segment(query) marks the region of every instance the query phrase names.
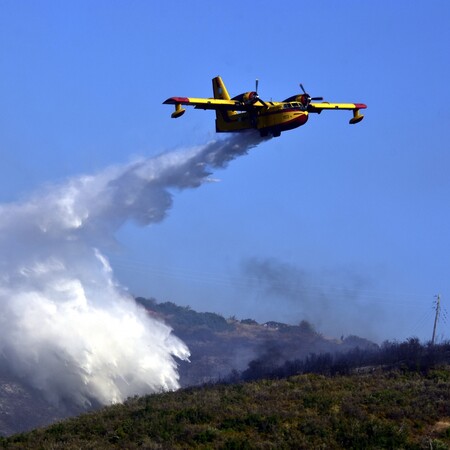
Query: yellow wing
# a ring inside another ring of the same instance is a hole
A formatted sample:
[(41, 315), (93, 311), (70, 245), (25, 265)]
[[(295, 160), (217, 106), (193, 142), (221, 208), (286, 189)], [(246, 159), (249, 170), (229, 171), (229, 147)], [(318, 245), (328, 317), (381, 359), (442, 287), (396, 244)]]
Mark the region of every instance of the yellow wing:
[(197, 109), (212, 110), (235, 111), (250, 111), (264, 108), (264, 105), (260, 101), (250, 104), (231, 99), (230, 100), (210, 98), (198, 98), (176, 97), (171, 97), (164, 101), (163, 104), (171, 104), (175, 105), (175, 111), (171, 116), (175, 118), (180, 116), (186, 111), (180, 105), (189, 105), (193, 106)]
[(365, 109), (368, 107), (364, 104), (360, 103), (336, 103), (322, 102), (320, 103), (310, 103), (308, 106), (308, 112), (315, 113), (320, 113), (324, 110), (353, 110), (353, 116), (348, 123), (353, 124), (360, 122), (365, 116), (359, 113), (359, 109)]

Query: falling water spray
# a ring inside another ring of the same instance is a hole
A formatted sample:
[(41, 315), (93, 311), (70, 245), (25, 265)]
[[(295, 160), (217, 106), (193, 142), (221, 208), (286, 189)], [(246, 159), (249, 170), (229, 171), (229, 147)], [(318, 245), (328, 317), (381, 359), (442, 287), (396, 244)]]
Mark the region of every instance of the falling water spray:
[(31, 386), (40, 390), (54, 403), (69, 401), (84, 406), (95, 402), (106, 404), (123, 401), (128, 396), (179, 388), (176, 358), (184, 360), (189, 358), (189, 350), (167, 325), (150, 317), (116, 281), (112, 269), (102, 251), (122, 224), (130, 220), (140, 225), (146, 225), (163, 220), (172, 205), (172, 190), (198, 187), (207, 180), (212, 169), (225, 167), (229, 161), (245, 153), (261, 141), (254, 133), (245, 133), (228, 139), (215, 141), (199, 147), (167, 153), (121, 166), (111, 167), (93, 175), (75, 177), (59, 185), (47, 186), (24, 201), (0, 206), (0, 362), (11, 372)]

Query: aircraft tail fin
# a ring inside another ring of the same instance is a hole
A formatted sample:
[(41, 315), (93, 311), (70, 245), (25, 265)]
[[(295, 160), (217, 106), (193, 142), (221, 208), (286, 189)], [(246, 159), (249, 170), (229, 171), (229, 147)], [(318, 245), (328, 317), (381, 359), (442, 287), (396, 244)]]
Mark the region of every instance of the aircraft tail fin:
[(212, 79), (214, 98), (217, 99), (230, 100), (230, 96), (220, 76), (218, 76)]
[[(216, 110), (216, 131), (218, 132), (229, 131), (229, 124), (230, 120), (233, 116), (237, 114), (236, 111), (226, 111)], [(214, 98), (217, 99), (230, 100), (231, 98), (220, 76), (218, 76), (214, 78), (212, 80)]]

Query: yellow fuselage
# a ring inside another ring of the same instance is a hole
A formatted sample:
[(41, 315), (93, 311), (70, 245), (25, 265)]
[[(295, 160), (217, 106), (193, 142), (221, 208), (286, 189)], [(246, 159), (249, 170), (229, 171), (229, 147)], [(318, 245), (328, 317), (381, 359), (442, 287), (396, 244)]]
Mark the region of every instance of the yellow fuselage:
[(278, 103), (270, 103), (267, 108), (262, 109), (256, 113), (247, 112), (241, 113), (228, 113), (220, 114), (216, 121), (216, 130), (219, 132), (234, 132), (253, 128), (259, 130), (262, 134), (271, 133), (277, 134), (287, 130), (296, 128), (306, 123), (308, 119), (308, 112), (301, 108), (298, 104)]

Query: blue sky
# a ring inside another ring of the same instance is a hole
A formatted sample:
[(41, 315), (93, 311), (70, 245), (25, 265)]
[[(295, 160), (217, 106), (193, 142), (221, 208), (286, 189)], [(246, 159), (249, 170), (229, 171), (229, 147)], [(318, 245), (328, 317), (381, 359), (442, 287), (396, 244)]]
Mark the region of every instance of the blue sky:
[[(0, 1), (0, 203), (18, 202), (44, 184), (60, 182), (75, 175), (96, 173), (106, 167), (176, 149), (201, 145), (215, 138), (213, 112), (190, 110), (179, 120), (170, 119), (171, 109), (161, 103), (170, 96), (211, 96), (211, 78), (221, 74), (232, 96), (253, 89), (257, 77), (261, 98), (279, 100), (299, 92), (298, 83), (302, 82), (311, 94), (333, 102), (366, 102), (366, 120), (355, 126), (348, 126), (349, 112), (328, 112), (311, 117), (307, 125), (266, 142), (213, 175), (221, 181), (204, 185), (197, 189), (173, 192), (175, 204), (164, 222), (142, 228), (130, 222), (117, 233), (118, 247), (106, 249), (117, 279), (135, 295), (150, 296), (229, 316), (296, 323), (307, 317), (326, 335), (358, 333), (379, 340), (415, 336), (431, 338), (434, 294), (440, 293), (444, 310), (450, 298), (450, 157), (449, 153), (450, 117), (450, 61), (448, 57), (450, 10), (449, 1), (301, 2), (288, 0), (280, 3), (230, 1), (220, 6), (217, 2), (75, 1)], [(293, 286), (289, 293), (277, 291), (262, 275), (262, 268)], [(448, 323), (440, 321), (439, 338), (449, 338)]]

